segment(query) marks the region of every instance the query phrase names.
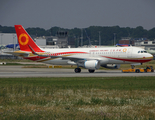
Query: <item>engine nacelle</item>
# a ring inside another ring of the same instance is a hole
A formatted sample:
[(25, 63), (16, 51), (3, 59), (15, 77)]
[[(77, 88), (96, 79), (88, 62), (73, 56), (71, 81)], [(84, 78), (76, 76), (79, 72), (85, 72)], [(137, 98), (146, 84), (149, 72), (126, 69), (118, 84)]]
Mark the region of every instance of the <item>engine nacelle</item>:
[(103, 65), (101, 66), (109, 69), (119, 69), (120, 68), (120, 64), (105, 64), (107, 65)]
[(101, 68), (100, 67), (100, 62), (96, 60), (91, 60), (89, 61), (85, 61), (84, 64), (84, 68), (93, 70)]

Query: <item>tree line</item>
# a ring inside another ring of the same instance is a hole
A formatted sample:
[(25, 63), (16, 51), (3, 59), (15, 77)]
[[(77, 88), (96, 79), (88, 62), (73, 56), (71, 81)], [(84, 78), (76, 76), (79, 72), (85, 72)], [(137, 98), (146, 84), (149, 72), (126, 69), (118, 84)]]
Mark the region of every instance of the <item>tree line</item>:
[[(150, 40), (154, 40), (155, 38), (155, 27), (149, 30), (144, 29), (142, 26), (139, 26), (135, 28), (126, 27), (112, 26), (111, 27), (107, 26), (91, 26), (87, 28), (81, 28), (83, 29), (78, 28), (68, 29), (57, 27), (51, 27), (50, 29), (46, 30), (42, 28), (37, 27), (35, 28), (27, 28), (26, 30), (30, 35), (34, 35), (38, 37), (43, 36), (56, 36), (57, 32), (60, 31), (64, 31), (68, 33), (68, 36), (69, 44), (75, 44), (75, 46), (77, 46), (81, 44), (81, 34), (82, 32), (83, 40), (83, 45), (98, 45), (99, 43), (99, 36), (100, 34), (101, 41), (101, 45), (112, 45), (115, 37), (116, 41), (116, 43), (123, 37), (130, 37), (134, 39), (139, 38), (146, 38)], [(0, 24), (0, 32), (3, 33), (15, 33), (15, 31), (14, 27), (2, 26)]]

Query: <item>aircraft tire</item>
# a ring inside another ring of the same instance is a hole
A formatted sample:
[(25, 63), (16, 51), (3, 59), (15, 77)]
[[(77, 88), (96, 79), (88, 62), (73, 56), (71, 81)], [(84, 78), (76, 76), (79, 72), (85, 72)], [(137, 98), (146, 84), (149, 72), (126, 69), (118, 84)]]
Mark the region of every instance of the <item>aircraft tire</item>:
[(74, 72), (75, 70), (75, 73), (80, 73), (81, 71), (81, 69), (79, 68), (75, 68)]
[(135, 72), (137, 73), (140, 73), (140, 70), (138, 69), (137, 68)]
[(89, 71), (88, 69), (89, 73), (94, 73), (95, 70), (93, 70), (89, 69)]

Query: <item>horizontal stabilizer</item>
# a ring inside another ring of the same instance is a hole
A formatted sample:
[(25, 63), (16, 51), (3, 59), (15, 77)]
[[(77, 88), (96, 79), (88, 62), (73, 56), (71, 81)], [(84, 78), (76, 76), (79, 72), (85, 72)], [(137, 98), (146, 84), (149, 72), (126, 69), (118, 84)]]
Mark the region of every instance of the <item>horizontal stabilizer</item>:
[(15, 51), (13, 52), (5, 52), (3, 53), (11, 54), (17, 56), (24, 57), (28, 57), (29, 55), (30, 54), (25, 52), (19, 51)]

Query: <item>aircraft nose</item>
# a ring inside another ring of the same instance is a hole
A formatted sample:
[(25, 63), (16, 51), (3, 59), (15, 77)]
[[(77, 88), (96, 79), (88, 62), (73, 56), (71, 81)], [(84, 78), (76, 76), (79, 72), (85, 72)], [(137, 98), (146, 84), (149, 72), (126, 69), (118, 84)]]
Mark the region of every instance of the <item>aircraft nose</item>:
[(147, 57), (151, 59), (153, 59), (153, 55), (152, 54), (148, 54)]
[(148, 53), (144, 55), (143, 58), (152, 60), (153, 59), (153, 55), (149, 53)]

